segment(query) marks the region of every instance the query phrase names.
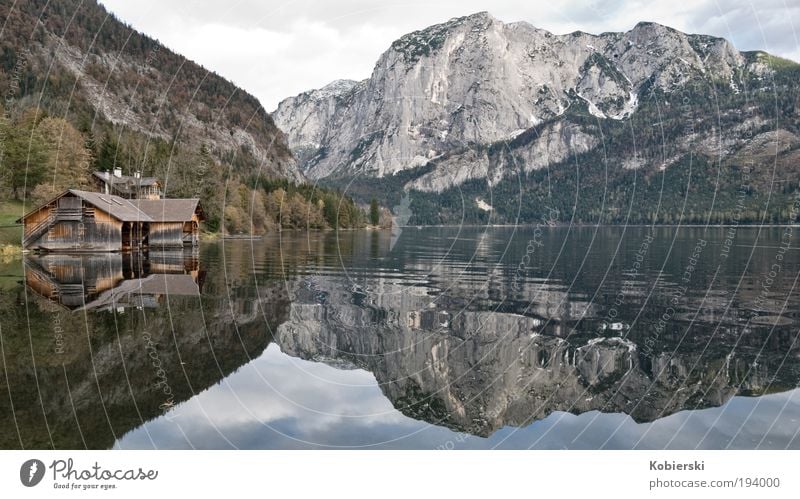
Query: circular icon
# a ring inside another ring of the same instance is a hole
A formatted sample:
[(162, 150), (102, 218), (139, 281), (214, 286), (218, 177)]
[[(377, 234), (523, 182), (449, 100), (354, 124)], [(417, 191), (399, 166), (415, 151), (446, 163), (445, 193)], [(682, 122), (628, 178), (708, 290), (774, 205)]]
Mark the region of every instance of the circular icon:
[(34, 487), (40, 483), (44, 476), (45, 470), (45, 466), (43, 462), (37, 459), (30, 459), (22, 464), (20, 471), (20, 479), (23, 485), (27, 487)]

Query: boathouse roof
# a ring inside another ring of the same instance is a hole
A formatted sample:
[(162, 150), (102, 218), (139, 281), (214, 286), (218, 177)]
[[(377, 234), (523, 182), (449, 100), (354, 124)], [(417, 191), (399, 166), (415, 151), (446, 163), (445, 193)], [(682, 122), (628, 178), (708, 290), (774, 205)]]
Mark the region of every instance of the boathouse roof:
[(144, 199), (138, 199), (132, 200), (132, 203), (138, 206), (138, 209), (146, 214), (155, 222), (178, 222), (191, 221), (193, 216), (197, 209), (199, 204), (199, 199), (194, 198), (188, 199), (160, 199), (156, 200)]
[(199, 207), (199, 199), (194, 198), (188, 199), (160, 199), (156, 200), (136, 199), (130, 200), (114, 195), (72, 189), (68, 189), (22, 216), (16, 223), (23, 223), (26, 218), (48, 205), (69, 194), (79, 198), (123, 222), (180, 222), (191, 221), (193, 215)]

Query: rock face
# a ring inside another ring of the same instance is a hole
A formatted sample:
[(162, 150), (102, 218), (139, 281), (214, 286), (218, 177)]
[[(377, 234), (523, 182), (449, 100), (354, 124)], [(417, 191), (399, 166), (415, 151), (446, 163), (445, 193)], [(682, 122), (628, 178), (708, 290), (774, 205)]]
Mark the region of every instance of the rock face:
[[(379, 59), (370, 78), (362, 82), (342, 81), (282, 101), (273, 115), (275, 122), (287, 135), (304, 171), (311, 179), (358, 174), (381, 177), (430, 163), (436, 168), (408, 186), (419, 190), (440, 191), (474, 178), (487, 178), (491, 184), (500, 180), (515, 166), (524, 172), (542, 168), (597, 147), (602, 139), (591, 125), (558, 120), (581, 108), (600, 121), (626, 119), (636, 112), (644, 95), (655, 89), (668, 93), (697, 79), (719, 82), (735, 90), (742, 71), (758, 75), (768, 71), (765, 65), (749, 60), (724, 39), (700, 35), (688, 35), (656, 23), (641, 23), (625, 33), (555, 35), (524, 22), (505, 24), (485, 12), (459, 18), (401, 37)], [(490, 158), (484, 146), (499, 143), (510, 144), (508, 154)], [(529, 140), (516, 141), (527, 132)]]
[(360, 83), (349, 80), (337, 80), (321, 89), (309, 91), (282, 101), (278, 110), (273, 114), (273, 118), (282, 122), (292, 124), (292, 133), (287, 135), (289, 146), (302, 164), (317, 154), (322, 147), (322, 142), (327, 140), (328, 130), (334, 126), (334, 122), (343, 118), (339, 111), (346, 105), (342, 102), (349, 99)]

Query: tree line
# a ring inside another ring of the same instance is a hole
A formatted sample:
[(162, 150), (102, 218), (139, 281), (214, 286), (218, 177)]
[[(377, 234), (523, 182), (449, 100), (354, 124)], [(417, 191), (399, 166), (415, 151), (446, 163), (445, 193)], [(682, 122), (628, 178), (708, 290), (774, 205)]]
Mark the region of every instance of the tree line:
[(127, 175), (139, 170), (144, 176), (155, 176), (161, 180), (165, 198), (199, 197), (207, 217), (206, 229), (231, 234), (260, 234), (279, 229), (333, 229), (359, 228), (368, 225), (390, 225), (390, 217), (379, 206), (363, 207), (337, 189), (293, 182), (262, 176), (248, 151), (225, 155), (201, 145), (197, 147), (160, 138), (146, 137), (139, 133), (108, 127), (95, 131), (87, 124), (75, 126), (64, 118), (47, 115), (34, 107), (14, 113), (7, 113), (0, 109), (0, 187), (16, 200), (25, 200), (30, 205), (42, 203), (68, 188), (89, 189), (92, 171), (111, 171), (118, 166)]

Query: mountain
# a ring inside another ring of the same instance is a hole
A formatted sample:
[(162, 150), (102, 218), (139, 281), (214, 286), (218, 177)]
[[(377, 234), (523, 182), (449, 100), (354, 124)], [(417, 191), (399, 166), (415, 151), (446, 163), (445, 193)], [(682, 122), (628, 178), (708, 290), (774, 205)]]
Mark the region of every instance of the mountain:
[[(768, 195), (774, 166), (783, 180), (795, 179), (800, 145), (797, 84), (800, 65), (762, 52), (738, 52), (726, 39), (684, 33), (659, 24), (643, 22), (624, 33), (554, 35), (524, 22), (506, 24), (484, 12), (448, 21), (401, 37), (380, 57), (369, 79), (360, 82), (342, 81), (283, 100), (272, 114), (308, 177), (345, 187), (363, 197), (391, 191), (396, 201), (402, 192), (412, 193), (413, 224), (461, 221), (534, 221), (542, 218), (545, 205), (558, 209), (564, 220), (587, 222), (704, 220), (715, 221), (745, 220), (784, 216), (790, 197), (764, 206), (748, 198), (737, 215), (736, 190), (744, 166), (752, 165), (758, 174), (748, 179), (748, 190)], [(686, 197), (687, 184), (702, 192), (696, 199)], [(640, 187), (638, 199), (630, 192), (633, 185)], [(794, 190), (780, 185), (780, 195)]]
[[(109, 136), (126, 142), (130, 158), (115, 158), (147, 168), (162, 168), (151, 161), (156, 149), (161, 148), (162, 156), (155, 163), (164, 163), (185, 153), (209, 152), (213, 160), (223, 162), (246, 174), (253, 169), (263, 176), (303, 180), (282, 134), (257, 99), (229, 81), (176, 53), (119, 21), (95, 0), (24, 0), (0, 4), (0, 85), (6, 97), (5, 106), (11, 104), (16, 108), (39, 107), (49, 114), (66, 118), (98, 142)], [(192, 170), (198, 169), (197, 161), (193, 160)]]

